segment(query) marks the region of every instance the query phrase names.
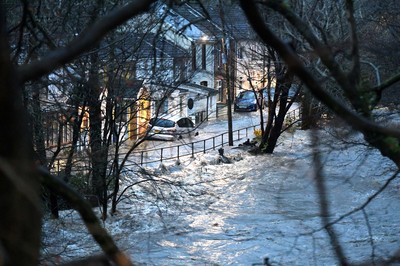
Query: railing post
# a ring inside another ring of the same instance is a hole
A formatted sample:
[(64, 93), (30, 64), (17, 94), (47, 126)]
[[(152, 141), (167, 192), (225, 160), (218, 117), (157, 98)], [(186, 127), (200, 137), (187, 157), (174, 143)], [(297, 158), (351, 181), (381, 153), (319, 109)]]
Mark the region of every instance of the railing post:
[(213, 150), (215, 150), (215, 137), (213, 137)]
[(143, 161), (144, 157), (143, 159), (144, 155), (144, 153), (145, 152), (141, 151), (141, 157), (140, 164), (142, 167), (143, 163)]
[(206, 140), (204, 140), (203, 143), (203, 153), (206, 153)]
[(179, 161), (180, 154), (179, 150), (180, 146), (179, 144), (177, 147), (177, 158)]
[(221, 146), (224, 146), (224, 138), (223, 135), (225, 134), (221, 134)]
[(160, 150), (161, 153), (160, 162), (164, 161), (163, 160), (163, 149), (165, 148), (161, 148), (161, 152)]
[(192, 149), (192, 158), (194, 158), (194, 143), (193, 142), (191, 143)]

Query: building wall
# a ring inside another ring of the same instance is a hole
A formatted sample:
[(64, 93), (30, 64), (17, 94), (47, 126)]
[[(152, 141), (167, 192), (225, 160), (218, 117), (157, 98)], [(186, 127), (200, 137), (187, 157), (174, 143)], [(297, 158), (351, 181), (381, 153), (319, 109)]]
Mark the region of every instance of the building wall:
[[(247, 40), (245, 41), (239, 41), (237, 45), (237, 81), (236, 81), (238, 90), (236, 91), (239, 92), (244, 90), (261, 89), (267, 85), (268, 73), (268, 63), (265, 56), (266, 52), (263, 44), (256, 41)], [(269, 77), (272, 79), (273, 85), (274, 81), (272, 77)]]
[(199, 42), (192, 44), (195, 46), (192, 52), (193, 52), (192, 59), (193, 75), (190, 79), (190, 82), (195, 84), (202, 85), (207, 87), (214, 88), (214, 60), (213, 53), (214, 47), (213, 43), (203, 42), (199, 41)]
[[(216, 117), (216, 110), (217, 94), (213, 92), (210, 88), (201, 88), (201, 86), (188, 84), (179, 86), (187, 91), (185, 100), (184, 101), (187, 111), (187, 116), (191, 117), (193, 121), (198, 120), (200, 116), (204, 119), (211, 119)], [(192, 108), (189, 103), (190, 99), (193, 103)]]

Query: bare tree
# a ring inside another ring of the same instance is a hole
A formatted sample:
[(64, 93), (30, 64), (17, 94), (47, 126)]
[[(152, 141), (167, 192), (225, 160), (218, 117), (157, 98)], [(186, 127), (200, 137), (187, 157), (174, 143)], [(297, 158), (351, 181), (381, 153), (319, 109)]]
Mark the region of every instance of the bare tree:
[(398, 134), (396, 130), (387, 129), (371, 121), (371, 111), (376, 105), (377, 94), (394, 83), (400, 78), (396, 75), (379, 86), (365, 87), (361, 79), (360, 64), (360, 54), (354, 10), (353, 2), (349, 1), (344, 5), (348, 15), (349, 31), (349, 37), (351, 41), (348, 47), (350, 54), (349, 70), (345, 73), (335, 59), (333, 51), (318, 38), (307, 24), (289, 8), (282, 3), (271, 2), (267, 1), (268, 6), (280, 13), (288, 19), (311, 45), (315, 54), (319, 56), (332, 77), (345, 94), (346, 98), (355, 110), (351, 110), (345, 105), (333, 97), (320, 86), (317, 80), (305, 67), (302, 61), (290, 47), (276, 36), (264, 23), (260, 24), (266, 30), (262, 35), (260, 28), (255, 25), (256, 22), (264, 22), (259, 14), (250, 13), (248, 5), (242, 4), (255, 28), (265, 42), (271, 45), (281, 56), (286, 62), (293, 73), (299, 76), (313, 94), (331, 108), (339, 115), (352, 124), (354, 128), (362, 132), (369, 143), (379, 149), (386, 156), (398, 164), (398, 154), (394, 148)]
[[(371, 52), (362, 48), (365, 43), (362, 42), (365, 28), (363, 23), (364, 2), (347, 0), (334, 2), (310, 1), (291, 2), (283, 1), (241, 1), (241, 5), (253, 27), (263, 41), (275, 50), (285, 62), (289, 70), (301, 80), (315, 97), (356, 131), (361, 132), (366, 142), (391, 160), (399, 167), (399, 141), (400, 133), (396, 127), (389, 127), (374, 115), (374, 111), (381, 98), (381, 93), (399, 81), (400, 77), (396, 68), (386, 79), (380, 83)], [(320, 207), (323, 224), (339, 262), (342, 266), (350, 264), (343, 252), (343, 247), (333, 225), (341, 219), (333, 221), (328, 220), (330, 209), (326, 197), (328, 193), (322, 172), (322, 165), (316, 148), (315, 156), (317, 187), (320, 194)], [(260, 10), (277, 14), (285, 21), (289, 23), (291, 28), (289, 32), (303, 43), (303, 50), (295, 50), (275, 31), (274, 27), (266, 22)], [(389, 260), (373, 258), (368, 263), (396, 263), (398, 259), (398, 251), (393, 251)], [(327, 19), (322, 19), (322, 25), (309, 18), (307, 14), (319, 14)], [(378, 194), (397, 176), (398, 172), (389, 178), (384, 186), (376, 192)], [(364, 211), (365, 207), (372, 199), (355, 211)], [(305, 56), (302, 52), (308, 51), (309, 56)], [(298, 8), (296, 4), (300, 3), (303, 8)]]
[[(5, 12), (3, 8), (1, 15), (1, 73), (3, 80), (1, 88), (1, 109), (0, 114), (4, 128), (1, 132), (1, 175), (0, 180), (3, 199), (1, 205), (4, 212), (0, 219), (1, 228), (9, 228), (1, 231), (1, 258), (2, 264), (9, 265), (37, 265), (39, 260), (41, 212), (39, 196), (40, 192), (38, 175), (44, 175), (36, 172), (30, 142), (30, 136), (22, 99), (22, 87), (25, 82), (37, 79), (53, 71), (89, 49), (93, 44), (97, 42), (109, 31), (120, 25), (130, 18), (149, 9), (152, 1), (136, 1), (114, 11), (93, 23), (90, 27), (69, 44), (56, 49), (40, 59), (28, 64), (23, 64), (17, 67), (11, 62), (8, 41)], [(98, 240), (111, 260), (120, 265), (130, 265), (129, 261), (113, 243), (111, 239), (102, 238), (105, 242), (100, 241), (101, 236)], [(92, 231), (98, 224), (97, 218), (93, 217), (87, 221), (88, 228)]]

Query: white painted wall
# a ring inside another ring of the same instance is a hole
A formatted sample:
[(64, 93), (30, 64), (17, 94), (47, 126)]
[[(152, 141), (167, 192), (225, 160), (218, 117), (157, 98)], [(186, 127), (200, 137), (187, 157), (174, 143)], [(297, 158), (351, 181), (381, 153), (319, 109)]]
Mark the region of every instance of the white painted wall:
[[(214, 93), (210, 93), (210, 88), (205, 88), (203, 89), (198, 87), (190, 86), (190, 84), (184, 84), (179, 87), (188, 91), (186, 95), (185, 103), (187, 110), (187, 115), (193, 118), (193, 121), (197, 113), (203, 112), (205, 117), (206, 116), (211, 119), (216, 117), (216, 109), (217, 95)], [(194, 103), (192, 109), (189, 109), (187, 105), (189, 100), (189, 99), (193, 99)]]
[[(209, 87), (213, 88), (214, 84), (214, 58), (213, 53), (214, 45), (211, 43), (207, 43), (205, 44), (201, 42), (197, 43), (196, 44), (196, 69), (193, 74), (191, 78), (191, 83), (199, 84), (200, 85), (202, 81), (206, 81)], [(204, 70), (202, 67), (203, 51), (202, 46), (204, 45), (206, 46), (205, 53), (206, 63), (206, 67)]]

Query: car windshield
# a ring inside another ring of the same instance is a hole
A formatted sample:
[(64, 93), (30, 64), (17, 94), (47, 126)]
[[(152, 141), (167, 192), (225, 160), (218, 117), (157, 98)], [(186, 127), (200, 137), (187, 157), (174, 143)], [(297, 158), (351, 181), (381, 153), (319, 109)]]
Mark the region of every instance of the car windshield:
[(248, 92), (241, 93), (238, 98), (241, 99), (248, 99), (246, 100), (250, 99), (254, 99), (255, 97), (253, 92), (248, 91)]
[(150, 124), (154, 126), (169, 128), (173, 127), (175, 126), (175, 122), (171, 120), (160, 118), (153, 118), (150, 120)]

